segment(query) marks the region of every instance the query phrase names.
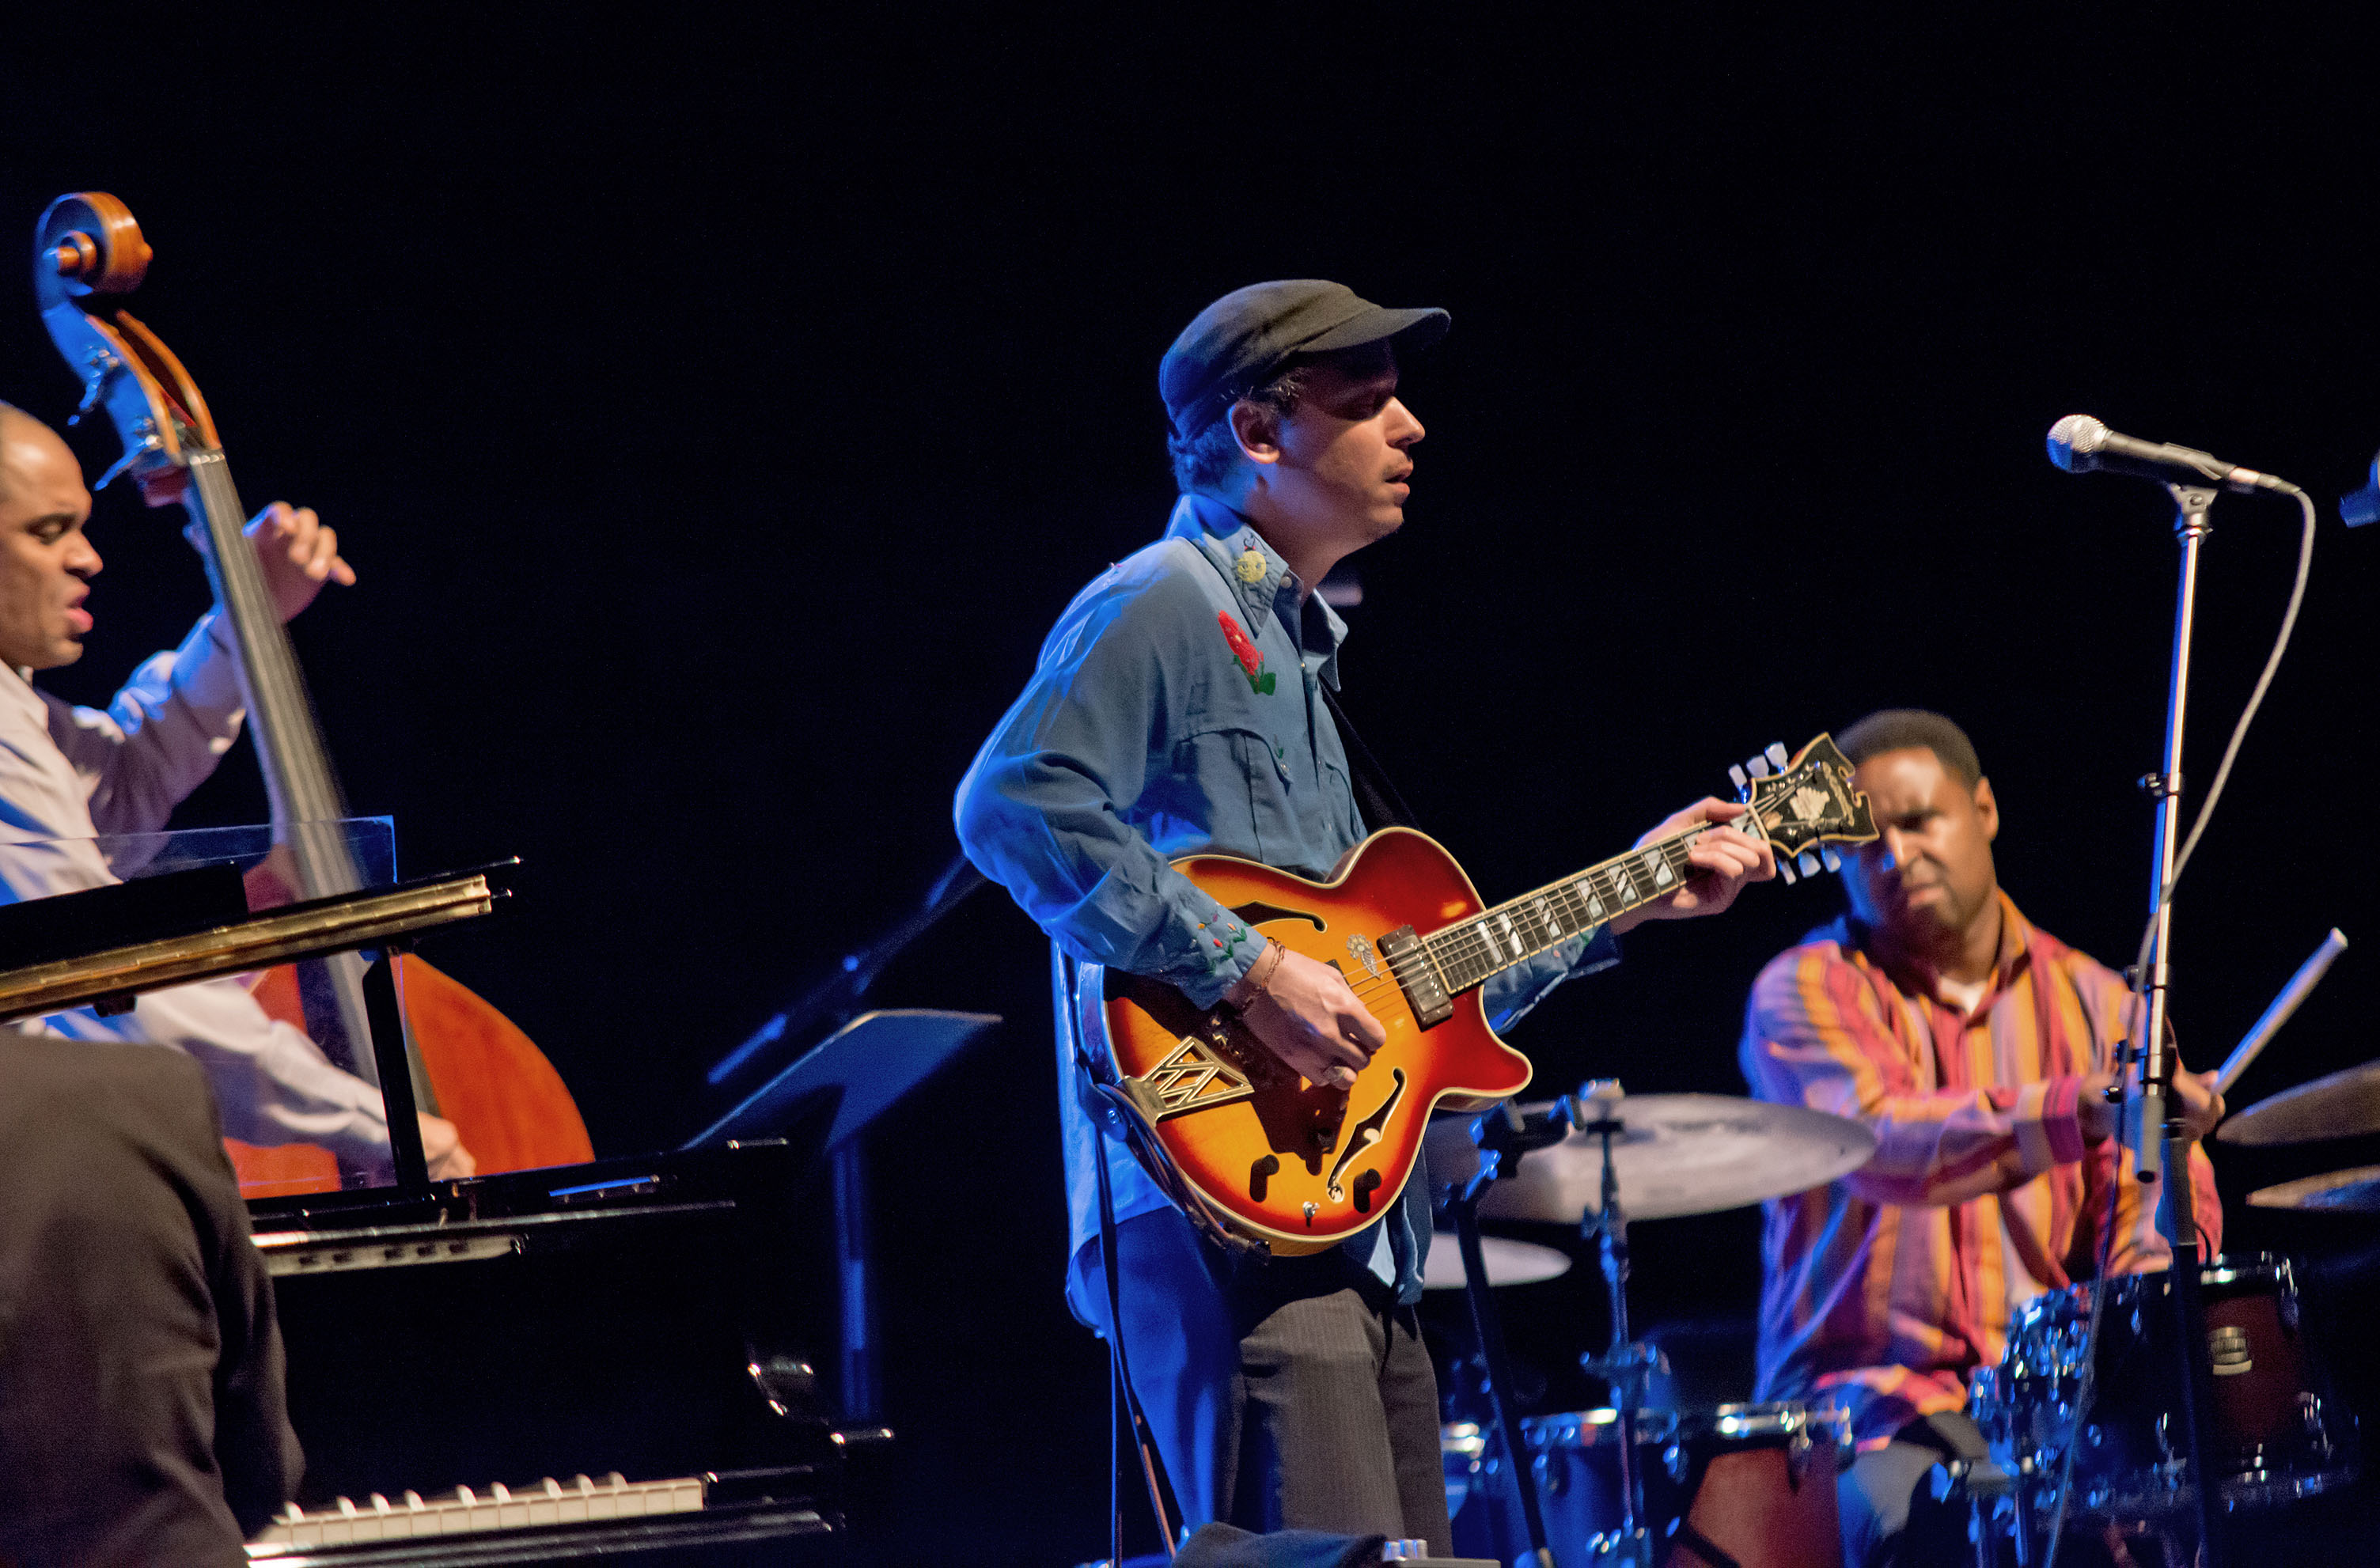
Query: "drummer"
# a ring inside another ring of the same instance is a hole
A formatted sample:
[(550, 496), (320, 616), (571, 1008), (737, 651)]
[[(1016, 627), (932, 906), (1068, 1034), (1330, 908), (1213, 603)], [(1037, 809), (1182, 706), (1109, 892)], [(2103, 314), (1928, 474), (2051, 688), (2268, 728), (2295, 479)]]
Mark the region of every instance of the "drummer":
[[(1755, 1096), (1863, 1120), (1879, 1138), (1873, 1160), (1852, 1176), (1767, 1205), (1758, 1400), (1833, 1400), (1850, 1410), (1860, 1454), (1839, 1484), (1846, 1562), (1855, 1568), (1892, 1562), (1904, 1529), (1911, 1556), (1937, 1520), (1912, 1520), (1912, 1492), (1945, 1454), (1980, 1455), (1983, 1439), (1964, 1413), (1967, 1374), (1999, 1360), (2014, 1307), (2093, 1273), (2117, 1163), (2117, 1110), (2106, 1100), (2130, 1011), (2124, 978), (2032, 925), (1998, 886), (1992, 851), (2000, 817), (1971, 740), (1950, 719), (1921, 710), (1889, 710), (1866, 716), (1839, 737), (1881, 834), (1846, 861), (1849, 913), (1768, 963), (1750, 996), (1740, 1059)], [(2162, 1270), (2170, 1258), (2144, 1187), (2120, 1181), (2109, 1271)], [(2176, 1074), (2175, 1091), (2188, 1135), (2202, 1137), (2223, 1115), (2212, 1074)], [(2221, 1217), (2210, 1165), (2195, 1147), (2190, 1157), (2197, 1220), (2207, 1257), (2220, 1249)]]

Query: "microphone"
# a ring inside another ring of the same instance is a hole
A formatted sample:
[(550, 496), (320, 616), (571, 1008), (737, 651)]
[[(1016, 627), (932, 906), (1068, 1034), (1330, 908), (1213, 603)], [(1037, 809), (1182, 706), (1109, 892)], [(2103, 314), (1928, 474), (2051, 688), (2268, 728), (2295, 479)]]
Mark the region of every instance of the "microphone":
[(2295, 487), (2276, 477), (2224, 462), (2205, 452), (2172, 444), (2148, 442), (2115, 432), (2091, 415), (2072, 414), (2058, 420), (2048, 430), (2047, 449), (2051, 462), (2063, 470), (2079, 473), (2098, 470), (2130, 474), (2168, 483), (2190, 484), (2216, 483), (2242, 492), (2260, 489), (2295, 494)]

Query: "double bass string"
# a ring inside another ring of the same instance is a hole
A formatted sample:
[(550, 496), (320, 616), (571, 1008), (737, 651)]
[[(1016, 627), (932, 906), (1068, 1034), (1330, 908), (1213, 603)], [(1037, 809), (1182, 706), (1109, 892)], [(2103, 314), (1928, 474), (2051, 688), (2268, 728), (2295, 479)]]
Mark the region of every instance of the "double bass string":
[[(291, 823), (333, 821), (346, 816), (340, 790), (319, 747), (309, 745), (310, 705), (286, 633), (244, 532), (244, 512), (220, 451), (194, 453), (190, 465), (220, 599), (237, 644), (267, 772)], [(361, 881), (343, 842), (295, 844), (309, 896), (353, 891)]]

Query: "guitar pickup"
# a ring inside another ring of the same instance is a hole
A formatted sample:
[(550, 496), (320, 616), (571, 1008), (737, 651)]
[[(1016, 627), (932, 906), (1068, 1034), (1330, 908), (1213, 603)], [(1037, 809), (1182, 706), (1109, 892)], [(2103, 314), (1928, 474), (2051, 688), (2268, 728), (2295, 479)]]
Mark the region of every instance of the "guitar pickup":
[(1407, 925), (1380, 936), (1376, 946), (1398, 983), (1420, 1028), (1427, 1029), (1453, 1016), (1453, 1004), (1413, 926)]

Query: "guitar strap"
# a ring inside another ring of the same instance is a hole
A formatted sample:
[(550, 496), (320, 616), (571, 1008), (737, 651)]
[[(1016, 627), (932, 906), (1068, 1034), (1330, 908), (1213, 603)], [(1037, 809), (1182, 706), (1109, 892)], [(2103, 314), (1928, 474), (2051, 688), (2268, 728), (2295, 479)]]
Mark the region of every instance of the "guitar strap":
[(1325, 683), (1320, 688), (1349, 761), (1351, 786), (1366, 832), (1392, 826), (1419, 830), (1412, 811), (1352, 724), (1332, 688)]

